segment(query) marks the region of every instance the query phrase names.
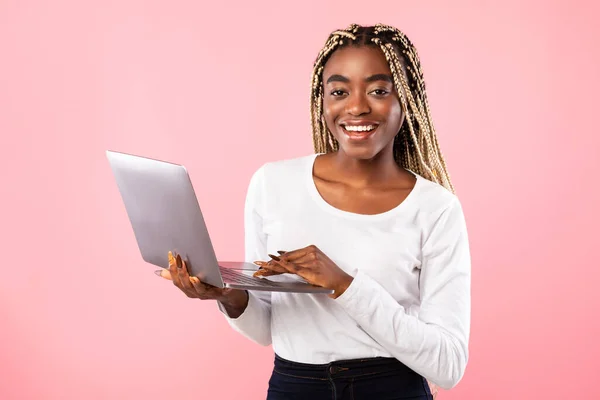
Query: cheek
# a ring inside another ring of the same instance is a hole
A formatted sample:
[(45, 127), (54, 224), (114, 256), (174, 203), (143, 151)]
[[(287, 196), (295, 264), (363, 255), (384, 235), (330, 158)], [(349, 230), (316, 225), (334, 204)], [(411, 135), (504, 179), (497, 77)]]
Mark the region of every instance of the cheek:
[(387, 108), (386, 112), (388, 116), (387, 120), (389, 125), (395, 129), (399, 129), (402, 124), (403, 120), (403, 114), (401, 106), (399, 100), (395, 99), (388, 104), (386, 108)]
[(326, 116), (330, 116), (336, 112), (336, 104), (334, 101), (328, 100), (326, 97), (323, 101), (323, 114)]
[(335, 118), (339, 115), (339, 111), (338, 108), (335, 103), (325, 100), (323, 102), (323, 115), (328, 126), (331, 127), (331, 126), (334, 122)]

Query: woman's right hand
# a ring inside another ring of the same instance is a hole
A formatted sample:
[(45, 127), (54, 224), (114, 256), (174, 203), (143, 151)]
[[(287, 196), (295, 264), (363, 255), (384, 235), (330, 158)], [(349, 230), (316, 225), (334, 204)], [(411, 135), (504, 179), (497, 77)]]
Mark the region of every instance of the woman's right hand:
[(224, 304), (228, 309), (229, 307), (238, 308), (243, 307), (240, 313), (245, 309), (248, 300), (246, 291), (227, 288), (219, 288), (206, 283), (201, 282), (197, 277), (189, 275), (186, 263), (181, 258), (179, 254), (173, 255), (173, 252), (168, 252), (169, 268), (165, 269), (157, 270), (156, 274), (170, 281), (189, 298), (197, 298), (203, 300), (216, 300)]

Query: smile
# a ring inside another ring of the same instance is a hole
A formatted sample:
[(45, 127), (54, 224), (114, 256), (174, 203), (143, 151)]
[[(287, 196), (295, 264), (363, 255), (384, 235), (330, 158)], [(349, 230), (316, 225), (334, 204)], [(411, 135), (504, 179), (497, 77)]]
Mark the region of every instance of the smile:
[(376, 127), (376, 125), (375, 125), (355, 126), (348, 125), (344, 126), (344, 129), (350, 132), (368, 132), (374, 130)]
[(341, 125), (342, 129), (344, 133), (349, 139), (354, 140), (365, 140), (372, 136), (375, 132), (378, 126), (377, 124), (369, 124), (367, 125)]

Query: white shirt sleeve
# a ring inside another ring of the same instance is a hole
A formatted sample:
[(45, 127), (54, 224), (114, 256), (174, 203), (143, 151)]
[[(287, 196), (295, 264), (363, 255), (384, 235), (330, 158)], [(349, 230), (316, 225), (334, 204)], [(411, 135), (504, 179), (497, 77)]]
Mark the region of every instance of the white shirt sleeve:
[(462, 378), (467, 364), (470, 326), (470, 284), (471, 264), (466, 225), (459, 200), (455, 198), (436, 221), (428, 237), (423, 240), (420, 282), (421, 303), (418, 317), (408, 315), (405, 310), (380, 284), (365, 273), (359, 270), (352, 283), (344, 293), (336, 300), (358, 324), (365, 331), (401, 362), (430, 381), (445, 389), (453, 388)]
[[(264, 166), (255, 172), (250, 181), (247, 193), (244, 211), (245, 245), (245, 261), (250, 262), (268, 259), (266, 247), (266, 237), (262, 228), (264, 200)], [(271, 292), (255, 291), (249, 291), (249, 299), (247, 307), (238, 318), (230, 318), (223, 306), (219, 303), (219, 308), (233, 329), (256, 343), (267, 346), (271, 343)]]

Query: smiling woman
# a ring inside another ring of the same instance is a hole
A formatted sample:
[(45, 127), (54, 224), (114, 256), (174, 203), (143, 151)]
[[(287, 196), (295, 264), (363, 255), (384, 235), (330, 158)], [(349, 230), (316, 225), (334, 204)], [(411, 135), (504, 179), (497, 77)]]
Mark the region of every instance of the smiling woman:
[(327, 78), (324, 86), (323, 107), (326, 126), (333, 127), (331, 131), (336, 141), (349, 155), (359, 159), (370, 159), (383, 150), (385, 146), (393, 145), (393, 140), (400, 130), (404, 117), (398, 98), (393, 86), (393, 79), (389, 71), (389, 67), (381, 51), (370, 47), (346, 47), (335, 52), (328, 61), (322, 74)]
[(364, 46), (343, 48), (335, 52), (328, 61), (322, 74), (327, 78), (324, 86), (323, 111), (326, 125), (333, 128), (331, 131), (337, 144), (342, 147), (347, 154), (360, 159), (370, 159), (383, 150), (385, 146), (393, 146), (393, 140), (400, 130), (404, 117), (389, 71), (389, 67), (381, 51), (374, 48)]
[(460, 202), (455, 196), (433, 128), (417, 51), (403, 33), (389, 26), (362, 27), (353, 25), (332, 33), (316, 60), (312, 82), (311, 110), (315, 155), (264, 164), (251, 178), (245, 206), (246, 259), (260, 266), (254, 277), (290, 274), (334, 292), (330, 295), (213, 289), (187, 274), (186, 268), (173, 262), (169, 271), (174, 281), (188, 296), (216, 300), (232, 328), (261, 345), (273, 344), (275, 359), (267, 399), (432, 399), (428, 382), (450, 389), (461, 380), (467, 364), (470, 323), (470, 256), (466, 225)]

